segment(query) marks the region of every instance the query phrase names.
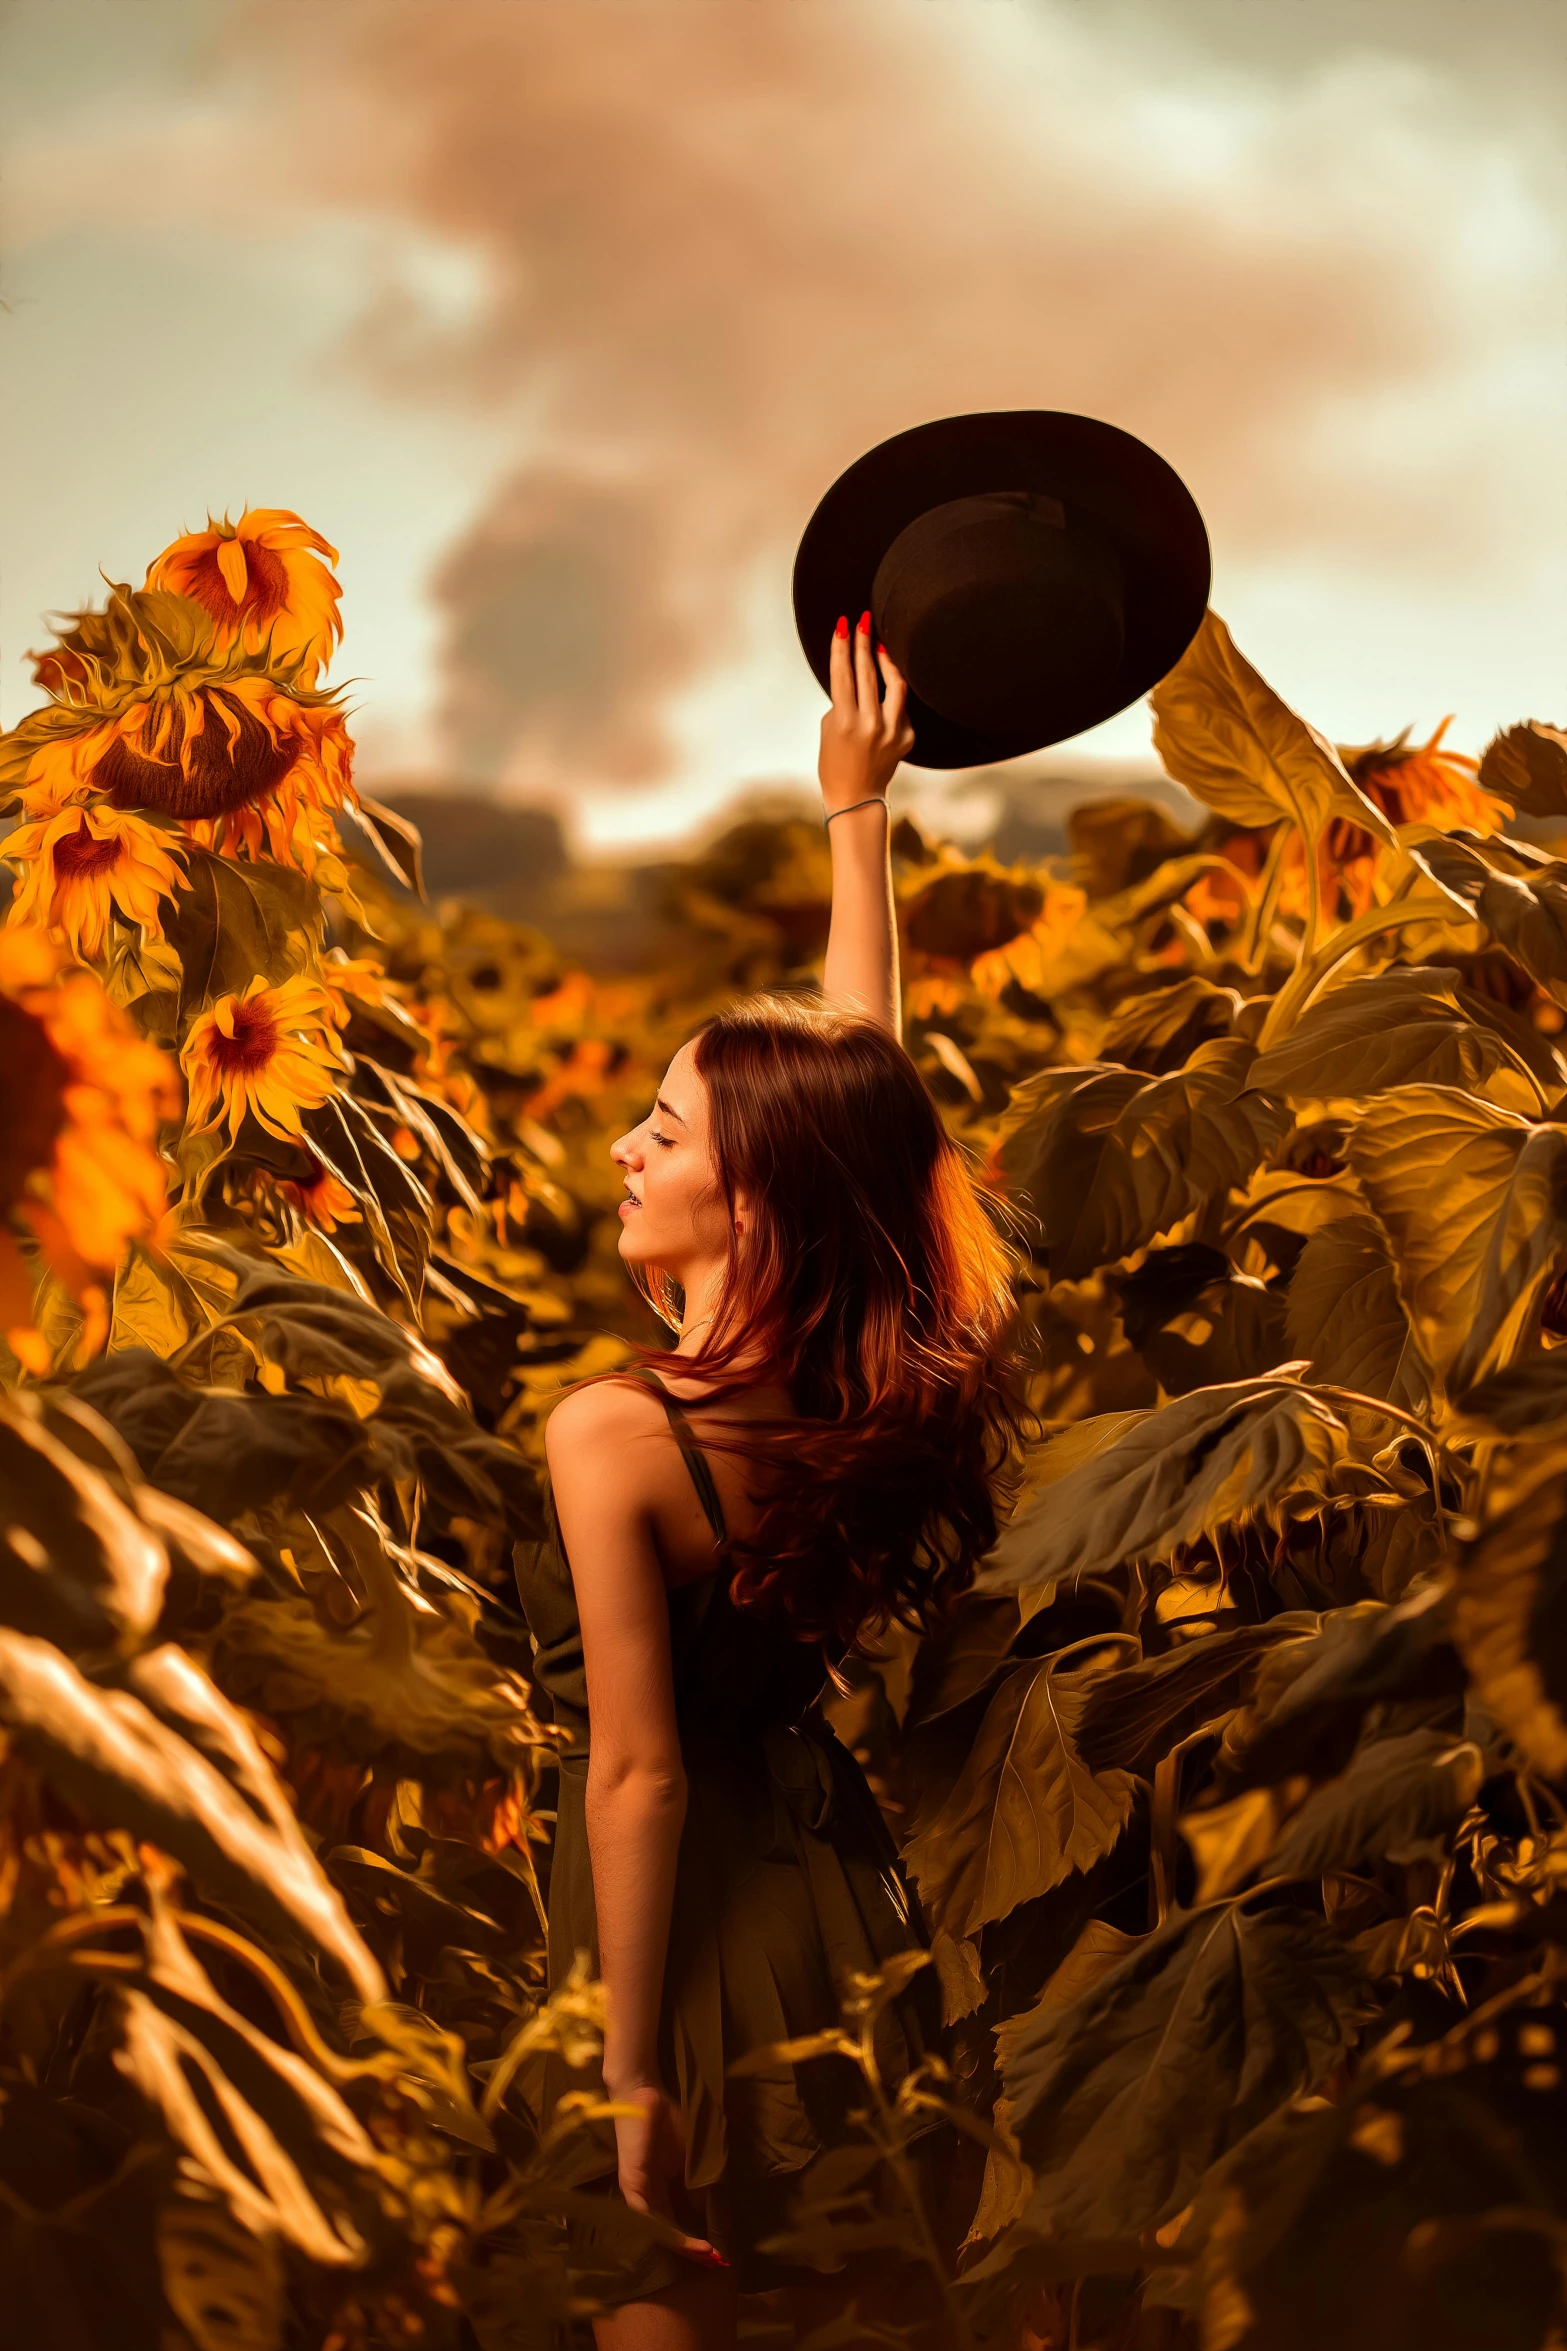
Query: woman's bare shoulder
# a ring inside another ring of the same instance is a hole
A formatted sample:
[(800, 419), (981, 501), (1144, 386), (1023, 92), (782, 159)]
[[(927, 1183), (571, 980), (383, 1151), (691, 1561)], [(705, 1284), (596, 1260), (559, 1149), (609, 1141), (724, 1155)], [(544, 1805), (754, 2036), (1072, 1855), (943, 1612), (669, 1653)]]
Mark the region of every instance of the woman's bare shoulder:
[(645, 1383), (609, 1379), (573, 1390), (554, 1407), (545, 1430), (546, 1453), (554, 1480), (590, 1465), (619, 1482), (633, 1463), (648, 1456), (632, 1440), (667, 1432), (667, 1418), (661, 1402)]

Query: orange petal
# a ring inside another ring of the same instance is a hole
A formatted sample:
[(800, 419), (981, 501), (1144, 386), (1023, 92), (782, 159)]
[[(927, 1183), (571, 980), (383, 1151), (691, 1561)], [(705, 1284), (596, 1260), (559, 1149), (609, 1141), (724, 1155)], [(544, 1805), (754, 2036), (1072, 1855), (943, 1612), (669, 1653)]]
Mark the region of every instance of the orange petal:
[(220, 541), (215, 551), (217, 565), (224, 582), (236, 604), (243, 602), (248, 580), (247, 564), (243, 548), (236, 539), (225, 539)]

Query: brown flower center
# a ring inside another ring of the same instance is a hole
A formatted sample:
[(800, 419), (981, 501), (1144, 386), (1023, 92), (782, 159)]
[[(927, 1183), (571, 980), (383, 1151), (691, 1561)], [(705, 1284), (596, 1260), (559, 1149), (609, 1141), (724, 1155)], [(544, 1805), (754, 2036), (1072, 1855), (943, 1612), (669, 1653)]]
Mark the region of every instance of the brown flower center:
[(205, 692), (205, 724), (187, 739), (181, 713), (176, 710), (159, 757), (151, 758), (124, 738), (117, 738), (97, 764), (93, 776), (113, 806), (121, 809), (150, 808), (185, 820), (217, 817), (260, 802), (277, 789), (301, 756), (303, 745), (298, 737), (274, 740), (266, 727), (241, 703), (216, 688)]
[(278, 1047), (280, 1031), (274, 1015), (260, 1002), (252, 1001), (234, 1006), (232, 1037), (214, 1027), (211, 1036), (209, 1050), (213, 1066), (225, 1077), (246, 1077), (255, 1075), (269, 1064)]
[(53, 850), (54, 871), (58, 879), (94, 877), (113, 869), (120, 862), (124, 842), (118, 837), (100, 838), (91, 833), (84, 817), (77, 830), (62, 836), (55, 842)]
[[(275, 552), (253, 540), (232, 538), (205, 552), (188, 566), (182, 590), (200, 604), (217, 622), (232, 626), (238, 618), (265, 626), (285, 608), (289, 583), (284, 563)], [(230, 582), (243, 580), (238, 595)]]
[(64, 1090), (71, 1077), (70, 1069), (51, 1043), (41, 1023), (14, 1001), (0, 996), (0, 1213), (7, 1213), (21, 1195), (30, 1172), (48, 1163), (66, 1118)]

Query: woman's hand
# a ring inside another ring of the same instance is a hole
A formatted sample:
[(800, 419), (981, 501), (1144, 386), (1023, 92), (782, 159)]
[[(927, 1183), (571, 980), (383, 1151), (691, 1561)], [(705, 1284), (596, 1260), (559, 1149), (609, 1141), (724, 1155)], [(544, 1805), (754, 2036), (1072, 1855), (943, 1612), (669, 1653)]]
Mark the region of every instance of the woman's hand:
[[(905, 716), (906, 682), (883, 648), (872, 643), (870, 616), (867, 611), (851, 637), (846, 618), (840, 618), (831, 649), (830, 668), (832, 703), (822, 722), (818, 773), (827, 815), (869, 798), (883, 796), (898, 765), (913, 747), (914, 733)], [(877, 661), (887, 686), (885, 700), (879, 695)]]
[[(616, 2092), (615, 2103), (637, 2108), (636, 2114), (617, 2116), (615, 2123), (621, 2195), (631, 2209), (663, 2220), (678, 2229), (672, 2208), (674, 2185), (684, 2179), (684, 2137), (679, 2108), (658, 2085), (646, 2084)], [(721, 2270), (729, 2266), (709, 2241), (682, 2233), (676, 2250), (706, 2267)]]

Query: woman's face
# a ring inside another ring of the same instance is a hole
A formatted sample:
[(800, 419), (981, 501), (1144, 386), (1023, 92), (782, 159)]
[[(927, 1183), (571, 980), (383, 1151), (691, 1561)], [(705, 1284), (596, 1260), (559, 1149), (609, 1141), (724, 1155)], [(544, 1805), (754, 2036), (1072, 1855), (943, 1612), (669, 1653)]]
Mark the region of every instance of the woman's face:
[(625, 1262), (660, 1267), (690, 1293), (701, 1278), (727, 1259), (731, 1241), (730, 1224), (711, 1149), (707, 1087), (696, 1068), (693, 1046), (685, 1045), (673, 1058), (647, 1118), (611, 1146), (611, 1157), (621, 1171), (627, 1193), (620, 1206), (619, 1254)]

